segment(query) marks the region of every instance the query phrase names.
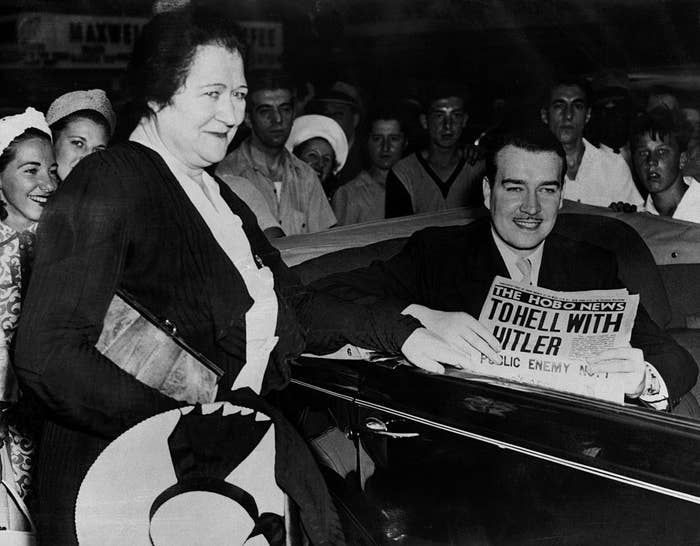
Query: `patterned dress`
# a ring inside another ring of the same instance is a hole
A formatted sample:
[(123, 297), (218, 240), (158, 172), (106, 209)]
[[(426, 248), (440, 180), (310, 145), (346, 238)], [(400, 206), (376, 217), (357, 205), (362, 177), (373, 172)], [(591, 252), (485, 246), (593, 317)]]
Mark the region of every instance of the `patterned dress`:
[[(9, 348), (20, 316), (22, 293), (28, 279), (28, 267), (33, 257), (36, 223), (28, 231), (18, 232), (0, 221), (0, 350), (6, 350), (2, 343)], [(0, 447), (8, 450), (15, 477), (15, 482), (19, 495), (27, 502), (31, 489), (31, 469), (34, 450), (32, 418), (20, 409), (17, 403), (16, 388), (16, 380), (10, 366), (3, 370), (0, 379), (5, 387), (2, 391), (3, 398), (0, 402), (3, 408), (0, 420)], [(11, 394), (13, 384), (15, 388), (15, 396)]]

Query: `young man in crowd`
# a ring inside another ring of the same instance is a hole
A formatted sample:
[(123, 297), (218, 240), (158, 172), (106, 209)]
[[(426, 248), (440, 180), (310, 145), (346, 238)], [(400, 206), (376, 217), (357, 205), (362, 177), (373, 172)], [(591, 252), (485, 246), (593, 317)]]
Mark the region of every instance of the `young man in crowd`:
[(640, 181), (649, 193), (645, 205), (645, 210), (650, 213), (688, 221), (700, 223), (700, 184), (695, 178), (682, 175), (687, 159), (687, 145), (691, 132), (691, 128), (680, 112), (663, 107), (657, 107), (646, 114), (640, 115), (634, 120), (631, 133), (632, 152), (635, 169)]
[(367, 141), (367, 149), (370, 167), (364, 170), (353, 180), (337, 189), (331, 201), (339, 225), (345, 225), (384, 219), (385, 211), (386, 178), (390, 170), (401, 158), (407, 146), (407, 141), (398, 110), (388, 105), (381, 105), (369, 117), (370, 129)]
[(245, 122), (251, 130), (251, 136), (225, 158), (217, 167), (216, 173), (256, 214), (260, 226), (268, 237), (317, 232), (333, 226), (336, 220), (316, 173), (309, 165), (297, 158), (284, 147), (290, 133), (294, 116), (294, 102), (292, 81), (287, 75), (277, 72), (252, 73), (248, 81), (249, 89)]
[(566, 179), (563, 190), (563, 198), (593, 205), (608, 207), (613, 203), (624, 202), (640, 207), (643, 203), (643, 199), (636, 188), (628, 165), (621, 156), (598, 149), (583, 137), (584, 129), (591, 116), (590, 100), (586, 83), (582, 81), (561, 79), (550, 87), (541, 110), (541, 118), (563, 147), (566, 153)]
[(386, 218), (436, 211), (465, 206), (479, 206), (482, 200), (480, 178), (483, 173), (483, 160), (473, 164), (466, 158), (461, 138), (468, 119), (467, 106), (463, 91), (455, 86), (438, 84), (432, 87), (425, 112), (421, 117), (421, 123), (428, 133), (429, 141), (427, 148), (416, 152), (396, 163), (387, 177), (386, 188)]
[[(618, 279), (616, 257), (603, 249), (567, 238), (553, 231), (562, 202), (566, 156), (561, 144), (542, 126), (514, 129), (490, 140), (483, 183), (484, 201), (491, 215), (465, 226), (430, 228), (413, 235), (401, 252), (385, 262), (376, 262), (367, 268), (331, 276), (316, 283), (318, 287), (346, 300), (377, 304), (381, 302), (390, 309), (412, 315), (430, 330), (467, 354), (470, 346), (493, 360), (500, 346), (493, 335), (477, 320), (494, 277), (498, 275), (556, 291), (572, 291), (622, 288)], [(627, 399), (640, 399), (658, 409), (673, 407), (695, 384), (697, 367), (691, 356), (652, 321), (641, 304), (634, 322), (630, 345), (606, 349), (588, 360), (591, 371), (620, 373)], [(688, 399), (682, 410), (691, 413), (697, 410), (697, 404)], [(436, 363), (436, 371), (443, 369)]]

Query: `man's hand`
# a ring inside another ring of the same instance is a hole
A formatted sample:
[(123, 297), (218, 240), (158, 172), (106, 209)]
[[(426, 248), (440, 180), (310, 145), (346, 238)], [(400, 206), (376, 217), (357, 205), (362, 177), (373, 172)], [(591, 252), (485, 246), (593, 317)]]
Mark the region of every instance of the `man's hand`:
[(645, 383), (646, 366), (642, 350), (630, 347), (616, 347), (618, 348), (607, 349), (596, 356), (588, 359), (588, 370), (593, 373), (617, 373), (624, 374), (624, 384), (625, 394), (632, 398), (638, 398), (642, 393)]
[(418, 367), (430, 372), (442, 374), (445, 370), (441, 362), (447, 364), (460, 368), (465, 360), (469, 359), (469, 355), (457, 351), (438, 336), (424, 328), (418, 328), (408, 337), (402, 346), (401, 350), (405, 357), (413, 364)]
[(492, 361), (496, 362), (500, 359), (497, 354), (501, 349), (498, 340), (480, 323), (475, 318), (464, 312), (447, 312), (437, 311), (421, 305), (413, 304), (404, 309), (403, 314), (408, 314), (418, 319), (427, 329), (441, 337), (457, 350), (465, 354), (469, 355), (473, 347)]
[(467, 144), (464, 149), (464, 156), (468, 164), (473, 166), (474, 165), (485, 158), (486, 153), (484, 148), (478, 145), (474, 144)]

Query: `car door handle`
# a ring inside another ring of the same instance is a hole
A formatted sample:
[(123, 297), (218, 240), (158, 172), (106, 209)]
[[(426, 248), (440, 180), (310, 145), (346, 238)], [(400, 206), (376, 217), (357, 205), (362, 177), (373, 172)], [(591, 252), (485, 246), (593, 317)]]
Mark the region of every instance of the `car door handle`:
[(405, 430), (405, 426), (408, 422), (400, 419), (384, 421), (382, 419), (375, 417), (367, 417), (364, 421), (364, 425), (365, 429), (373, 434), (396, 439), (409, 438), (415, 438), (420, 436), (419, 432)]

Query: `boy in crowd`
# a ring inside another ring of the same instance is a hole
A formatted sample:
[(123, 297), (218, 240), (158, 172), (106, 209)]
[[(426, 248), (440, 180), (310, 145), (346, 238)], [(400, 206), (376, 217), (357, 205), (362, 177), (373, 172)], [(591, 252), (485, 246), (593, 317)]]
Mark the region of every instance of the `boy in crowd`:
[(428, 132), (429, 141), (427, 149), (421, 150), (397, 162), (387, 176), (386, 189), (386, 218), (436, 211), (465, 206), (480, 206), (482, 202), (480, 179), (485, 165), (482, 160), (472, 164), (465, 155), (463, 145), (460, 140), (469, 117), (464, 93), (458, 87), (447, 85), (435, 85), (428, 98), (426, 111), (421, 117), (421, 123)]
[(370, 166), (368, 170), (363, 170), (356, 178), (339, 188), (334, 195), (331, 202), (339, 225), (344, 225), (384, 219), (385, 211), (386, 179), (390, 170), (401, 158), (407, 146), (407, 141), (398, 111), (387, 104), (378, 108), (369, 118), (370, 128), (367, 144), (367, 149)]
[(700, 223), (700, 183), (692, 177), (682, 175), (687, 159), (687, 146), (691, 128), (678, 110), (673, 110), (663, 107), (658, 107), (638, 117), (633, 121), (631, 137), (633, 160), (639, 179), (649, 193), (645, 205), (646, 212), (688, 221)]

